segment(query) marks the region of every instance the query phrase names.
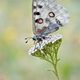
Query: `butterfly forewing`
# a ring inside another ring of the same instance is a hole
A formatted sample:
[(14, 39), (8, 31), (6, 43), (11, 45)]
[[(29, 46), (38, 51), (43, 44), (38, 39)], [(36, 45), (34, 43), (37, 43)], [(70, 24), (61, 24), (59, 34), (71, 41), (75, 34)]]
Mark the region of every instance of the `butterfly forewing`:
[(48, 35), (48, 34), (58, 30), (60, 26), (63, 26), (66, 22), (67, 24), (68, 17), (67, 12), (64, 7), (63, 7), (55, 2), (55, 0), (33, 0), (32, 7), (32, 11), (33, 15), (32, 13), (33, 18), (32, 16), (33, 20), (33, 31), (35, 35)]

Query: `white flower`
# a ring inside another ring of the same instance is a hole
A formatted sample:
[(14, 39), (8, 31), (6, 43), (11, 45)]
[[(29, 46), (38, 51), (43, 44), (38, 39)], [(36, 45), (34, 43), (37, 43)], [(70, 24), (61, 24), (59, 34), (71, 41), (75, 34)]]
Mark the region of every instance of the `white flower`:
[(42, 50), (40, 49), (44, 49), (42, 48), (47, 44), (51, 42), (53, 43), (58, 40), (61, 39), (62, 39), (62, 35), (61, 34), (57, 34), (53, 36), (47, 36), (47, 38), (41, 42), (38, 43), (32, 47), (29, 51), (29, 53), (30, 55), (37, 51), (37, 49)]

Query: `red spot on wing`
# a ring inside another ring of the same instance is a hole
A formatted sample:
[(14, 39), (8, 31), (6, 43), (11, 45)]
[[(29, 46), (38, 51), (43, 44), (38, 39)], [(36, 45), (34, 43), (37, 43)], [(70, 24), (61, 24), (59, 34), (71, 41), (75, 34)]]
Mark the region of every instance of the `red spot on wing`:
[(42, 33), (44, 31), (41, 29), (37, 29), (36, 33), (37, 32), (38, 33)]
[(37, 19), (36, 18), (35, 22), (41, 24), (43, 23), (43, 19), (41, 18)]
[(37, 29), (36, 33), (39, 34), (43, 33), (45, 31), (46, 27), (41, 28), (43, 29)]

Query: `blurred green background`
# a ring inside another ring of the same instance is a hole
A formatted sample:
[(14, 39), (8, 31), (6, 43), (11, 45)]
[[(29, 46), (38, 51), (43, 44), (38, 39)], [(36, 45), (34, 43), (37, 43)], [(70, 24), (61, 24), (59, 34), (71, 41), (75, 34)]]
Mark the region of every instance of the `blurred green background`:
[[(33, 42), (31, 39), (28, 44), (25, 44), (25, 37), (29, 36), (29, 37), (33, 36), (32, 27), (32, 18), (31, 7), (32, 0), (0, 0), (0, 80), (56, 80), (52, 73), (48, 71), (47, 70), (52, 68), (50, 64), (45, 61), (43, 61), (39, 59), (32, 56), (28, 55), (28, 50), (33, 46)], [(59, 74), (60, 78), (60, 80), (80, 80), (80, 8), (80, 0), (59, 0), (60, 3), (65, 7), (66, 7), (69, 12), (70, 16), (70, 20), (68, 24), (64, 27), (55, 33), (61, 33), (63, 36), (63, 41), (61, 46), (59, 50), (59, 56), (61, 59), (58, 65)]]

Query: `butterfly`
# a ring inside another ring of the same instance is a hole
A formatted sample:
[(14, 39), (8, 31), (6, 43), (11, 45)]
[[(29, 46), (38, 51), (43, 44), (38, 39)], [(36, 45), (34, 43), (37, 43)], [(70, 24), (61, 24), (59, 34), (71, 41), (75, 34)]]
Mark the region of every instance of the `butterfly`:
[(55, 1), (57, 0), (33, 0), (32, 3), (32, 16), (33, 30), (34, 36), (31, 38), (35, 41), (40, 42), (47, 38), (47, 34), (48, 36), (49, 34), (58, 30), (59, 30), (60, 27), (64, 26), (64, 24), (68, 23), (69, 16), (67, 10), (62, 6)]

